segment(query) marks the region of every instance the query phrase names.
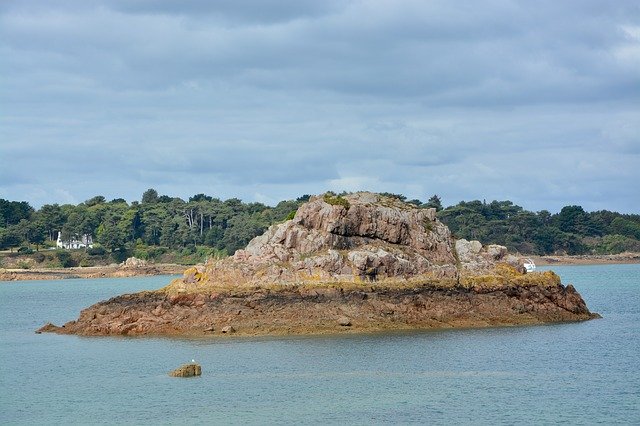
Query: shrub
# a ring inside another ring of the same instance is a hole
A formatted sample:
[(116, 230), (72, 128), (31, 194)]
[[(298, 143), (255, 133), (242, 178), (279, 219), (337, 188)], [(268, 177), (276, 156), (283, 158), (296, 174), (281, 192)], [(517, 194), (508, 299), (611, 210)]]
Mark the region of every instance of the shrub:
[(21, 246), (17, 251), (18, 253), (23, 254), (32, 254), (35, 252), (30, 248), (25, 246)]
[(196, 246), (193, 244), (188, 244), (190, 245), (186, 245), (181, 251), (181, 254), (184, 256), (188, 256), (195, 253), (196, 251)]
[(221, 259), (227, 256), (226, 251), (222, 250), (217, 250), (219, 249), (209, 247), (199, 246), (196, 251), (197, 252), (193, 255), (193, 259), (197, 262), (203, 262), (209, 259)]
[(627, 251), (640, 251), (640, 241), (618, 234), (613, 235), (604, 235), (594, 248), (597, 254), (618, 254)]
[(294, 219), (295, 215), (297, 211), (298, 210), (292, 210), (287, 216), (285, 220), (286, 221)]
[(61, 266), (65, 268), (67, 267), (71, 267), (75, 266), (75, 262), (70, 252), (63, 250), (61, 250), (56, 253), (56, 255)]
[(46, 258), (45, 254), (41, 253), (42, 252), (38, 252), (33, 255), (33, 259), (38, 263), (42, 263)]
[(87, 254), (91, 256), (101, 256), (106, 254), (107, 253), (105, 248), (101, 246), (98, 246), (94, 247), (87, 249)]
[(147, 249), (141, 248), (135, 248), (133, 252), (133, 256), (139, 259), (145, 260), (149, 260), (149, 252)]
[(156, 260), (156, 261), (164, 254), (169, 250), (165, 247), (150, 247), (147, 249), (148, 257), (151, 260)]
[(113, 261), (120, 263), (126, 260), (128, 256), (128, 252), (125, 250), (115, 249), (110, 255)]
[(17, 262), (17, 267), (21, 269), (30, 269), (31, 266), (28, 262), (24, 261), (21, 261)]
[(350, 206), (348, 200), (340, 195), (332, 195), (329, 193), (325, 193), (323, 197), (323, 200), (327, 203), (331, 205), (337, 206), (341, 206), (348, 210)]

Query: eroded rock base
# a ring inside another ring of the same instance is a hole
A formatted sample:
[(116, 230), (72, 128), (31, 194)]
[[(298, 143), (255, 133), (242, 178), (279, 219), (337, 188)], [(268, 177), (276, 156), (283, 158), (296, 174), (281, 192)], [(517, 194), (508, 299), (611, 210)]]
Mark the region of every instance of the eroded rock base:
[(459, 286), (439, 288), (426, 284), (401, 288), (384, 288), (377, 286), (350, 288), (323, 286), (313, 288), (261, 289), (241, 292), (177, 294), (151, 292), (123, 295), (94, 305), (82, 311), (79, 319), (58, 327), (49, 324), (38, 331), (85, 335), (231, 335), (224, 330), (234, 330), (234, 335), (320, 334), (325, 333), (388, 330), (499, 326), (587, 320), (599, 316), (589, 312), (582, 298), (571, 285), (535, 286), (505, 286), (488, 288), (466, 288)]

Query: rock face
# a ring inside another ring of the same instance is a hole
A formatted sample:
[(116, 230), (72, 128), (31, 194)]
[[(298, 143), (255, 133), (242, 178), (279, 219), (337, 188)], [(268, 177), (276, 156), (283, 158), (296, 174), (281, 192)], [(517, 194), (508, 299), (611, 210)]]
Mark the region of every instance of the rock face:
[(186, 270), (184, 280), (173, 284), (178, 291), (192, 291), (207, 284), (229, 286), (321, 282), (371, 282), (389, 279), (404, 280), (419, 277), (425, 279), (458, 281), (461, 273), (474, 274), (485, 272), (501, 261), (524, 271), (519, 258), (507, 254), (507, 247), (496, 245), (483, 246), (478, 241), (454, 240), (449, 229), (436, 218), (435, 209), (422, 209), (394, 198), (371, 193), (362, 192), (339, 197), (325, 195), (313, 197), (297, 211), (293, 219), (270, 227), (264, 234), (253, 239), (244, 250), (239, 250), (230, 258)]
[(512, 266), (523, 273), (526, 272), (521, 259), (516, 256), (508, 254), (505, 246), (491, 244), (484, 247), (479, 241), (468, 241), (465, 239), (455, 240), (455, 249), (457, 253), (460, 264), (462, 270), (469, 273), (487, 271), (485, 270), (492, 268), (498, 261)]
[(357, 193), (342, 197), (329, 195), (315, 197), (299, 208), (293, 219), (271, 227), (232, 257), (187, 269), (182, 277), (161, 290), (120, 296), (92, 306), (82, 311), (79, 319), (58, 327), (49, 324), (41, 330), (72, 334), (99, 335), (189, 334), (202, 335), (317, 333), (396, 329), (489, 326), (583, 320), (595, 317), (572, 286), (564, 287), (553, 272), (525, 274), (519, 259), (508, 254), (505, 247), (494, 245), (483, 247), (478, 241), (454, 240), (448, 228), (437, 220), (434, 209), (420, 209), (392, 198), (369, 193)]
[(448, 228), (436, 218), (435, 209), (421, 209), (393, 198), (370, 193), (356, 193), (342, 197), (316, 196), (299, 208), (293, 219), (270, 227), (264, 234), (253, 239), (244, 250), (238, 250), (233, 257), (207, 266), (196, 271), (207, 278), (203, 280), (218, 284), (231, 283), (237, 285), (243, 282), (253, 284), (318, 281), (375, 281), (390, 278), (408, 278), (421, 275), (436, 278), (456, 278), (457, 271), (454, 241)]
[(138, 268), (147, 266), (147, 261), (142, 259), (139, 259), (135, 257), (129, 257), (119, 265), (120, 267), (125, 268)]
[(169, 373), (169, 376), (174, 377), (192, 377), (201, 375), (201, 367), (199, 364), (191, 363), (189, 364), (185, 364)]

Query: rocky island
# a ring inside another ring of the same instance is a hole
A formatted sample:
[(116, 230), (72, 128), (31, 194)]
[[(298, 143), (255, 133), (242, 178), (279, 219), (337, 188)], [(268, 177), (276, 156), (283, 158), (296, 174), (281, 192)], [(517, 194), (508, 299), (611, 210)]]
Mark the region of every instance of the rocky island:
[(60, 327), (48, 323), (38, 331), (85, 335), (263, 335), (300, 334), (535, 324), (596, 318), (572, 285), (563, 286), (558, 276), (551, 271), (526, 273), (519, 258), (508, 253), (505, 247), (497, 245), (482, 246), (478, 241), (455, 240), (448, 228), (437, 219), (435, 209), (421, 209), (394, 198), (372, 193), (361, 192), (343, 196), (329, 194), (313, 197), (298, 209), (293, 219), (274, 225), (232, 256), (187, 269), (183, 276), (162, 289), (119, 296), (84, 309), (79, 318)]

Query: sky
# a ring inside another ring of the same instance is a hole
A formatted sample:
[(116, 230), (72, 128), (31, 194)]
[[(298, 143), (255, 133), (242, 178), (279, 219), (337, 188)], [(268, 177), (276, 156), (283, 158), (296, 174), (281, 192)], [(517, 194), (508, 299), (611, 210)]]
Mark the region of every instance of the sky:
[(281, 200), (332, 190), (393, 192), (424, 201), (437, 193), (446, 206), (469, 200), (509, 200), (530, 210), (559, 211), (564, 205), (580, 205), (590, 212), (603, 209), (640, 214), (640, 4), (637, 0), (521, 1), (499, 0), (472, 1), (194, 0), (170, 1), (134, 0), (1, 0), (0, 5), (0, 198), (28, 202), (36, 208), (48, 203), (78, 203), (97, 195), (136, 201), (147, 188), (186, 199), (197, 193), (274, 204)]

